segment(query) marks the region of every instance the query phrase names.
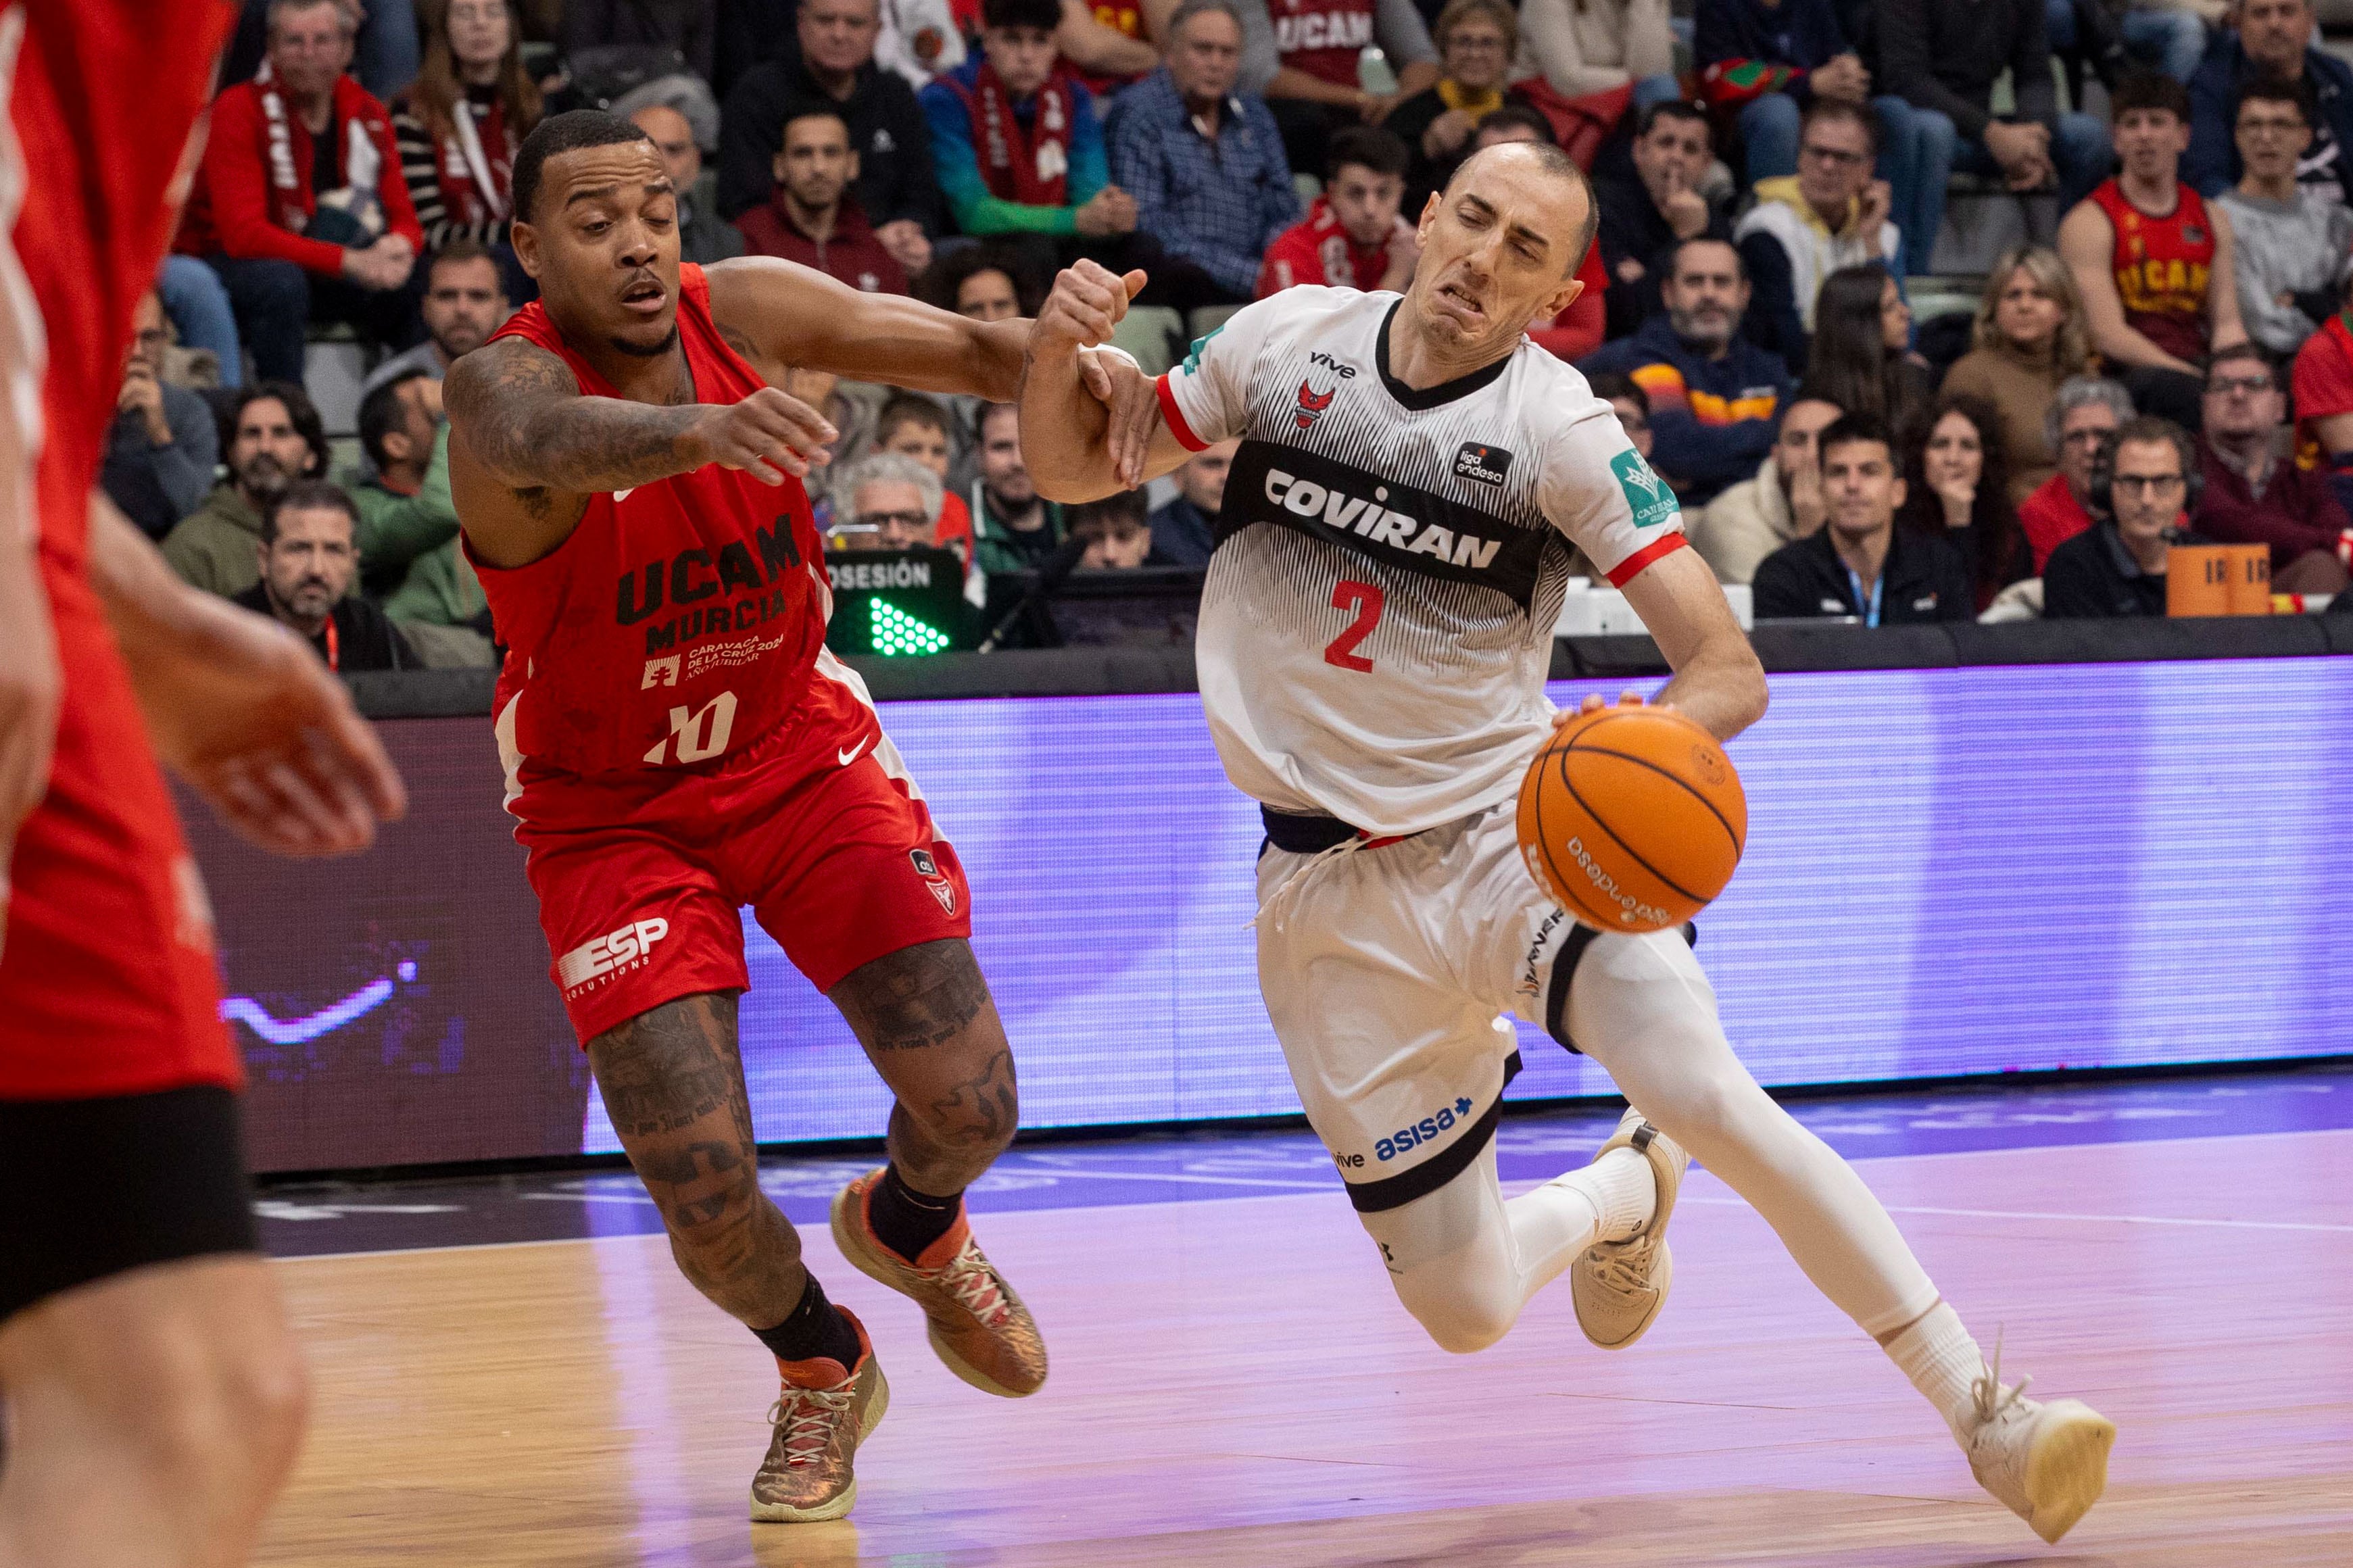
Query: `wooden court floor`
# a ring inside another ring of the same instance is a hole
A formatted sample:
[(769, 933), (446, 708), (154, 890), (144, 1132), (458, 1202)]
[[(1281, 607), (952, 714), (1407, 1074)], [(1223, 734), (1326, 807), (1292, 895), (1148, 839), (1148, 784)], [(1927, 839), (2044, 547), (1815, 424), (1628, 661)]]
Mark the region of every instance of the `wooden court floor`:
[(1910, 1156), (1862, 1165), (1964, 1317), (2041, 1391), (2084, 1396), (2120, 1424), (2108, 1499), (2054, 1549), (1977, 1490), (1954, 1447), (1892, 1366), (1808, 1286), (1759, 1219), (1698, 1172), (1675, 1218), (1676, 1293), (1641, 1345), (1609, 1355), (1582, 1342), (1562, 1285), (1536, 1301), (1509, 1339), (1475, 1358), (1450, 1358), (1419, 1336), (1338, 1193), (983, 1215), (983, 1238), (1037, 1311), (1056, 1358), (1048, 1388), (1028, 1402), (997, 1402), (957, 1384), (930, 1355), (913, 1307), (846, 1268), (821, 1233), (809, 1237), (812, 1266), (871, 1327), (894, 1391), (890, 1415), (860, 1455), (861, 1498), (851, 1520), (827, 1526), (751, 1526), (744, 1511), (775, 1378), (755, 1342), (694, 1296), (655, 1237), (310, 1259), (280, 1266), (317, 1376), (317, 1420), (303, 1462), (258, 1560), (269, 1564), (584, 1568), (627, 1564), (1150, 1564), (1770, 1565), (1774, 1568), (1948, 1568), (2063, 1562), (2088, 1568), (2286, 1568), (2353, 1563), (2353, 1131)]

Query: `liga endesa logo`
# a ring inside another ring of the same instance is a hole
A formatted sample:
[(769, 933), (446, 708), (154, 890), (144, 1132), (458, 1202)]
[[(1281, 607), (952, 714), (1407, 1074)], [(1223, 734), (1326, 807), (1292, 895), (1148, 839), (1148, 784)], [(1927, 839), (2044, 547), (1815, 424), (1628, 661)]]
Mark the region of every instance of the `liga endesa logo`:
[(1577, 836), (1571, 835), (1567, 848), (1595, 890), (1620, 908), (1621, 921), (1628, 922), (1662, 923), (1671, 920), (1666, 911), (1649, 906), (1620, 889), (1612, 876), (1594, 861)]

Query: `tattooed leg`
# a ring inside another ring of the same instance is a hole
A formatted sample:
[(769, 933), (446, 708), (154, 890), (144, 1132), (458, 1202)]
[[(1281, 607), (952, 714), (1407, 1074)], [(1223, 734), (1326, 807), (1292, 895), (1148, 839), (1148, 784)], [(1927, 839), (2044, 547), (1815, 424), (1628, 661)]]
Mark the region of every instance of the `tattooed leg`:
[(898, 1098), (889, 1125), (889, 1153), (907, 1184), (923, 1193), (954, 1194), (967, 1186), (1008, 1145), (1018, 1121), (1015, 1067), (996, 1006), (967, 942), (953, 939), (915, 945), (862, 965), (828, 993), (860, 1040), (875, 1068)]
[(589, 1058), (608, 1116), (649, 1194), (659, 1207), (681, 1272), (715, 1304), (754, 1329), (777, 1325), (797, 1306), (807, 1279), (797, 1234), (758, 1186), (754, 1130), (738, 1049), (735, 993), (691, 995), (649, 1010), (588, 1043)]

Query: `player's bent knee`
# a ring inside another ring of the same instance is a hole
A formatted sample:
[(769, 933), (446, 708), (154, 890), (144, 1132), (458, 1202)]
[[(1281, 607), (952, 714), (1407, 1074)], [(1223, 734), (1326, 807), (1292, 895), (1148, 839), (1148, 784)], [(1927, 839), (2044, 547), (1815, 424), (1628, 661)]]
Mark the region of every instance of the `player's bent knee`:
[(1515, 1323), (1519, 1307), (1518, 1300), (1503, 1292), (1482, 1289), (1458, 1275), (1439, 1276), (1434, 1270), (1424, 1273), (1410, 1272), (1391, 1277), (1400, 1301), (1440, 1349), (1455, 1354), (1469, 1354), (1486, 1349), (1501, 1340)]

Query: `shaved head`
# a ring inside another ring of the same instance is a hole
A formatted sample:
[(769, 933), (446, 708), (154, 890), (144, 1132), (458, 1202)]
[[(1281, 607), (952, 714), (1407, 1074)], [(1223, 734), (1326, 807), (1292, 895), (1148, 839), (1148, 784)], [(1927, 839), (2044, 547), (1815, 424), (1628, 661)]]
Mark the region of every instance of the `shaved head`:
[(1571, 248), (1568, 275), (1573, 276), (1580, 268), (1599, 229), (1598, 200), (1586, 173), (1568, 154), (1551, 143), (1532, 141), (1501, 143), (1474, 153), (1459, 165), (1440, 195), (1449, 200), (1475, 169), (1495, 166), (1499, 162), (1515, 161), (1558, 180), (1582, 197), (1585, 219)]

